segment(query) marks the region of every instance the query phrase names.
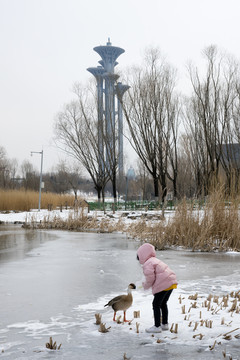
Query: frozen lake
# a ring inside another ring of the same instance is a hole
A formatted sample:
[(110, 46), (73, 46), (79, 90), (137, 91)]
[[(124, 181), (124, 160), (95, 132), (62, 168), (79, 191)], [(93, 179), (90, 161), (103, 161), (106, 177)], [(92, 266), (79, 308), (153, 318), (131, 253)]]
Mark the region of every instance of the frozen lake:
[[(193, 341), (185, 329), (171, 337), (165, 332), (159, 335), (161, 343), (157, 343), (150, 335), (145, 333), (145, 326), (152, 326), (151, 315), (151, 294), (145, 294), (139, 289), (133, 294), (134, 298), (133, 308), (126, 313), (132, 319), (132, 310), (141, 310), (140, 333), (136, 334), (134, 323), (131, 332), (128, 324), (119, 325), (112, 322), (112, 310), (102, 307), (112, 297), (126, 292), (127, 285), (132, 282), (139, 284), (142, 278), (142, 270), (136, 258), (136, 250), (140, 244), (135, 241), (129, 240), (123, 234), (99, 234), (52, 231), (27, 231), (16, 225), (0, 226), (0, 356), (4, 359), (87, 359), (112, 360), (123, 359), (124, 353), (131, 359), (223, 359), (222, 351), (226, 351), (234, 359), (240, 359), (240, 340), (223, 342), (210, 352), (208, 342)], [(178, 297), (198, 292), (204, 294), (215, 293), (219, 295), (240, 288), (239, 254), (208, 254), (169, 250), (158, 252), (158, 257), (164, 261), (176, 272), (179, 282), (178, 289), (174, 291), (169, 303), (169, 322), (178, 322), (181, 328), (181, 318), (176, 309), (180, 309)], [(106, 326), (111, 328), (107, 334), (100, 333), (95, 323), (95, 313), (101, 313)], [(51, 335), (58, 344), (62, 343), (61, 349), (56, 351), (46, 349), (45, 345)], [(236, 313), (238, 324), (240, 315)]]

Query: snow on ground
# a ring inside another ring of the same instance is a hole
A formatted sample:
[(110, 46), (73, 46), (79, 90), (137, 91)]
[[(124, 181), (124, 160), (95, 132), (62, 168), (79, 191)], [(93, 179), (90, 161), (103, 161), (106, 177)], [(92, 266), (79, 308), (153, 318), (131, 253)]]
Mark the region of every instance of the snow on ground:
[(25, 222), (29, 222), (33, 219), (38, 222), (43, 219), (47, 217), (49, 217), (49, 219), (54, 219), (55, 216), (65, 219), (67, 219), (69, 215), (69, 210), (62, 210), (62, 212), (59, 210), (53, 211), (49, 211), (45, 209), (43, 209), (39, 211), (37, 210), (32, 210), (29, 212), (26, 211), (22, 212), (16, 212), (12, 211), (8, 213), (0, 213), (0, 221), (4, 222), (5, 223), (17, 223), (17, 222), (21, 223)]
[[(204, 294), (191, 293), (182, 287), (174, 290), (169, 300), (169, 331), (164, 331), (159, 334), (146, 334), (145, 329), (153, 325), (153, 318), (151, 305), (153, 297), (151, 293), (143, 291), (138, 285), (138, 289), (133, 293), (134, 299), (132, 308), (127, 311), (127, 320), (133, 320), (130, 324), (113, 322), (112, 319), (113, 313), (112, 309), (103, 310), (103, 306), (113, 297), (120, 294), (112, 294), (98, 299), (97, 302), (79, 306), (76, 311), (86, 311), (92, 314), (92, 318), (85, 325), (85, 331), (94, 336), (100, 336), (99, 327), (92, 322), (96, 312), (102, 315), (102, 321), (109, 330), (109, 332), (116, 333), (123, 330), (129, 336), (139, 336), (146, 340), (151, 344), (165, 343), (179, 345), (193, 345), (205, 348), (206, 351), (212, 351), (216, 346), (227, 344), (231, 341), (239, 343), (240, 335), (240, 291), (236, 292), (236, 289), (232, 289), (232, 294), (226, 293), (219, 296)], [(140, 318), (133, 318), (133, 311), (140, 311)], [(120, 311), (117, 315), (121, 316), (120, 321), (123, 319), (123, 315)], [(136, 323), (139, 323), (139, 333), (137, 333)]]

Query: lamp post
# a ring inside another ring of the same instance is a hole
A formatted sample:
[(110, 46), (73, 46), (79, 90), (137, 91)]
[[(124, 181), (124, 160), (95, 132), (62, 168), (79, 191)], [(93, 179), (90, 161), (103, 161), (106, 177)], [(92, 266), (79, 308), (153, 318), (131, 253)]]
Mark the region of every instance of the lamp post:
[(41, 154), (41, 161), (40, 176), (39, 192), (39, 200), (38, 207), (38, 211), (40, 211), (41, 207), (41, 197), (42, 181), (42, 177), (43, 161), (43, 150), (40, 152), (31, 151), (31, 157), (32, 155), (32, 154), (36, 153), (37, 154)]

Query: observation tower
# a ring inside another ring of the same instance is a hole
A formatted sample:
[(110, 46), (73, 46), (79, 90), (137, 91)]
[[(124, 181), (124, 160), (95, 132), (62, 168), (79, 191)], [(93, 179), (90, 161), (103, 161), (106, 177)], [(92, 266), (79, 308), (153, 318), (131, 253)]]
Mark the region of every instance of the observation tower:
[(99, 62), (100, 66), (95, 67), (91, 67), (87, 69), (95, 78), (97, 83), (97, 99), (98, 121), (98, 148), (100, 156), (99, 165), (99, 170), (103, 171), (105, 170), (104, 166), (111, 170), (113, 162), (116, 158), (116, 153), (118, 153), (118, 164), (119, 180), (123, 175), (123, 127), (122, 102), (123, 94), (128, 90), (129, 86), (117, 82), (119, 75), (114, 73), (115, 66), (118, 64), (117, 59), (125, 50), (119, 47), (112, 46), (109, 38), (106, 44), (107, 45), (94, 47), (94, 50), (100, 55), (101, 59)]

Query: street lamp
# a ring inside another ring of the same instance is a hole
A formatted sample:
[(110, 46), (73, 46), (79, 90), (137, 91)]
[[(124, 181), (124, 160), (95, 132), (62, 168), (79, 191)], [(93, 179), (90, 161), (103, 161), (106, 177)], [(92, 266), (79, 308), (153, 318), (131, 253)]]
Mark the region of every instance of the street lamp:
[(31, 156), (35, 153), (37, 154), (41, 154), (41, 162), (40, 177), (39, 192), (39, 198), (38, 211), (40, 211), (41, 207), (41, 197), (42, 181), (42, 177), (43, 161), (43, 150), (40, 152), (31, 151)]

